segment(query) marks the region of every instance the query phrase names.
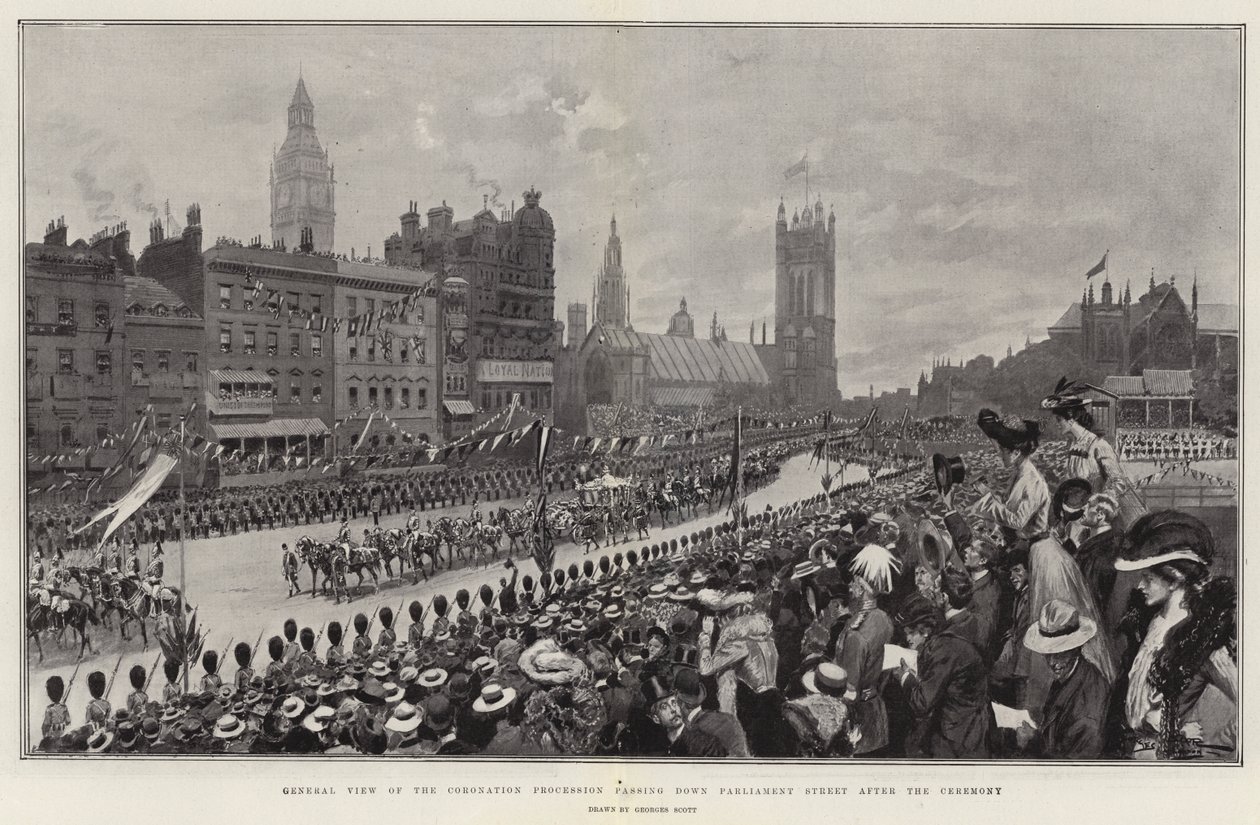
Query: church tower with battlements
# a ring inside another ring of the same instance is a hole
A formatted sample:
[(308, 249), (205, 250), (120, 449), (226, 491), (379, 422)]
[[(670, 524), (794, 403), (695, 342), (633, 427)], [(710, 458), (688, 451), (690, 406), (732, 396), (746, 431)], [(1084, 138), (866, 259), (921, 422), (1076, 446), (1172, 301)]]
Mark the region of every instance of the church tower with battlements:
[(273, 154), (270, 176), (271, 219), (272, 241), (289, 250), (296, 250), (301, 245), (305, 229), (310, 229), (314, 252), (332, 252), (334, 247), (335, 201), (335, 182), (334, 169), (316, 134), (313, 104), (300, 75), (289, 107), (287, 132), (283, 145)]
[(836, 220), (834, 211), (826, 215), (820, 198), (812, 207), (806, 204), (803, 210), (795, 212), (789, 225), (783, 202), (778, 209), (775, 232), (776, 255), (775, 330), (779, 378), (784, 404), (828, 405), (834, 401), (837, 388), (835, 344), (836, 320)]

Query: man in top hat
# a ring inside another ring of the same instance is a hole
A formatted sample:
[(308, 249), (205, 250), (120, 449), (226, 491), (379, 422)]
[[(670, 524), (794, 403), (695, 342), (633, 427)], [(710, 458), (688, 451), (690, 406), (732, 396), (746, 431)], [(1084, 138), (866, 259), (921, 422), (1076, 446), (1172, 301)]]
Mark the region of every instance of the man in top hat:
[(671, 756), (712, 757), (726, 757), (727, 751), (715, 737), (687, 724), (687, 719), (676, 693), (666, 680), (653, 675), (643, 683), (642, 690), (647, 718), (660, 727), (666, 738), (664, 752)]
[(218, 652), (212, 649), (204, 652), (202, 658), (202, 665), (205, 671), (200, 683), (201, 692), (216, 692), (223, 683), (218, 673), (219, 659)]
[(326, 632), (330, 645), (325, 656), (325, 661), (329, 667), (339, 667), (347, 660), (342, 646), (343, 632), (342, 627), (338, 621), (333, 621), (328, 624)]
[(41, 734), (44, 739), (61, 737), (70, 724), (70, 717), (68, 709), (62, 701), (65, 691), (65, 686), (61, 677), (54, 675), (46, 681), (46, 691), (51, 703), (46, 708), (41, 727)]
[(1111, 688), (1096, 667), (1081, 655), (1081, 648), (1097, 631), (1096, 623), (1080, 615), (1078, 610), (1065, 602), (1053, 600), (1045, 605), (1036, 623), (1029, 628), (1023, 639), (1024, 646), (1034, 653), (1045, 657), (1054, 680), (1042, 711), (1040, 724), (1035, 728), (1024, 722), (1016, 729), (1003, 731), (1009, 745), (1011, 738), (1020, 751), (1043, 758), (1062, 759), (1092, 759), (1101, 756), (1104, 740), (1104, 725)]
[(167, 681), (162, 690), (162, 701), (164, 705), (168, 705), (177, 700), (183, 695), (182, 685), (178, 682), (182, 664), (177, 660), (167, 658), (163, 663), (163, 671)]
[(233, 649), (233, 655), (238, 667), (233, 683), (237, 692), (243, 694), (248, 687), (254, 676), (254, 672), (250, 665), (253, 652), (248, 642), (238, 642)]
[(908, 600), (899, 619), (909, 646), (918, 652), (917, 669), (911, 669), (905, 661), (893, 671), (906, 693), (916, 726), (907, 743), (907, 755), (940, 759), (985, 758), (989, 756), (988, 735), (993, 722), (988, 690), (987, 668), (973, 643), (944, 622), (936, 607), (917, 595)]
[(283, 659), (285, 647), (284, 641), (278, 636), (271, 636), (268, 641), (268, 653), (271, 659), (265, 671), (265, 678), (273, 680), (278, 680), (284, 676), (285, 666)]
[(687, 726), (714, 738), (729, 756), (743, 758), (751, 757), (745, 731), (736, 716), (717, 710), (705, 710), (702, 706), (707, 696), (707, 691), (697, 670), (691, 667), (680, 667), (675, 670), (673, 687)]
[(107, 685), (105, 674), (101, 671), (92, 671), (88, 676), (88, 687), (91, 698), (86, 708), (85, 715), (86, 721), (99, 731), (108, 725), (112, 711), (112, 707), (108, 699), (104, 696)]
[(370, 653), (372, 649), (372, 643), (368, 635), (369, 621), (368, 617), (362, 613), (357, 613), (354, 617), (353, 621), (356, 635), (352, 643), (352, 655), (361, 658), (367, 657)]
[(141, 583), (142, 588), (150, 600), (150, 618), (156, 618), (159, 608), (159, 598), (164, 571), (163, 552), (160, 541), (154, 545), (150, 560)]
[(145, 668), (141, 665), (134, 665), (129, 672), (129, 680), (133, 689), (126, 699), (126, 708), (131, 715), (136, 718), (140, 717), (149, 700), (145, 690), (147, 682)]

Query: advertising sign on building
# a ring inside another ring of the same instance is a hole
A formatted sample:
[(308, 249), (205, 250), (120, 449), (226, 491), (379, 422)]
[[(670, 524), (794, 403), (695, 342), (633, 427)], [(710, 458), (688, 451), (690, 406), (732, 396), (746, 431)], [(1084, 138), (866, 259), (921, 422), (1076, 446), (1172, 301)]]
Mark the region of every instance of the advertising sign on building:
[(477, 380), (481, 383), (523, 382), (528, 383), (553, 383), (553, 363), (545, 361), (522, 361), (480, 360), (477, 365), (478, 369)]

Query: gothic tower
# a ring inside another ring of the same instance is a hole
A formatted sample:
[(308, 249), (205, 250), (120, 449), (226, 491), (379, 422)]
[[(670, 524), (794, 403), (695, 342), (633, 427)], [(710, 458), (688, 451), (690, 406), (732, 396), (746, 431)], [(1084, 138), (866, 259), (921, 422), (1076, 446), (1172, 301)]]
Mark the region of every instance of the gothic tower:
[(334, 245), (335, 200), (334, 170), (316, 135), (313, 104), (306, 90), (303, 80), (300, 76), (288, 110), (288, 130), (285, 140), (273, 157), (270, 178), (272, 240), (293, 251), (299, 247), (304, 229), (309, 227), (312, 231), (314, 252), (332, 252)]
[(796, 212), (789, 227), (784, 204), (780, 203), (776, 223), (776, 267), (775, 318), (776, 345), (781, 352), (783, 397), (786, 404), (830, 404), (837, 388), (835, 345), (835, 277), (836, 235), (834, 210), (825, 218), (820, 198), (812, 207), (807, 204), (802, 212)]
[(614, 215), (610, 223), (610, 235), (605, 248), (604, 262), (597, 276), (595, 312), (595, 320), (608, 328), (617, 329), (631, 329), (629, 321), (629, 292), (622, 263), (622, 255), (621, 242), (617, 232), (616, 220)]

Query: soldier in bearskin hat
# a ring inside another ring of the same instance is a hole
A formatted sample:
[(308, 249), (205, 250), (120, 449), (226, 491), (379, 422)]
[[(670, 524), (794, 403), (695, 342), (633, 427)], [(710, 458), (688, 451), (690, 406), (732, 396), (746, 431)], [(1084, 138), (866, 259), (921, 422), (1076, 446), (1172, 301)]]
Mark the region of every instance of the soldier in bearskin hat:
[(356, 633), (356, 635), (352, 643), (352, 652), (353, 656), (362, 658), (370, 654), (372, 648), (372, 644), (370, 638), (367, 634), (369, 625), (368, 617), (362, 613), (357, 613), (354, 618), (353, 622)]
[(167, 682), (163, 687), (162, 696), (162, 704), (169, 704), (179, 698), (183, 693), (182, 687), (178, 681), (182, 664), (179, 661), (167, 658), (162, 665)]
[(387, 606), (380, 608), (379, 615), (381, 623), (381, 629), (378, 635), (377, 646), (381, 648), (392, 649), (396, 641), (396, 635), (393, 628), (394, 616), (392, 609)]
[(129, 680), (133, 688), (126, 701), (126, 707), (129, 713), (138, 718), (142, 713), (149, 700), (144, 689), (147, 683), (146, 670), (142, 665), (137, 664), (129, 670)]
[(61, 677), (54, 675), (47, 680), (46, 689), (50, 702), (46, 709), (41, 728), (41, 734), (45, 739), (60, 737), (70, 725), (70, 717), (67, 706), (62, 702), (65, 691), (65, 686)]
[(468, 607), (470, 603), (470, 593), (465, 589), (462, 588), (457, 591), (455, 598), (455, 602), (459, 610), (455, 620), (458, 624), (463, 618), (464, 614), (468, 613)]
[(268, 651), (272, 661), (269, 663), (265, 672), (265, 678), (274, 680), (279, 679), (283, 676), (285, 667), (283, 660), (285, 645), (283, 639), (278, 636), (272, 636), (268, 641)]
[(235, 689), (239, 693), (243, 693), (248, 687), (250, 682), (253, 678), (254, 672), (250, 664), (253, 652), (248, 642), (238, 642), (234, 648), (233, 654), (238, 667), (234, 680)]
[(201, 679), (200, 688), (202, 692), (216, 692), (223, 683), (218, 674), (219, 658), (217, 651), (213, 650), (203, 652), (202, 665), (206, 672)]
[(316, 666), (316, 657), (314, 653), (315, 633), (311, 627), (302, 627), (299, 636), (301, 651), (292, 663), (291, 668), (294, 675), (302, 675), (311, 671)]
[(447, 614), (449, 607), (447, 599), (443, 594), (438, 594), (433, 601), (433, 611), (435, 615), (434, 624), (432, 630), (434, 636), (438, 635), (445, 631), (449, 628), (450, 624)]
[(342, 644), (343, 630), (339, 622), (331, 621), (328, 626), (326, 631), (330, 644), (325, 659), (329, 667), (337, 667), (344, 663), (346, 659)]
[(86, 708), (85, 719), (96, 729), (103, 729), (108, 723), (112, 710), (111, 704), (104, 696), (106, 688), (106, 675), (101, 671), (92, 671), (88, 676), (88, 687), (91, 698)]
[(298, 626), (294, 619), (290, 618), (285, 620), (283, 627), (283, 631), (285, 640), (285, 646), (282, 659), (285, 664), (290, 664), (293, 660), (300, 652), (300, 648), (297, 642)]
[(408, 628), (408, 643), (412, 648), (417, 648), (422, 644), (424, 639), (423, 608), (419, 601), (413, 600), (408, 607), (409, 615), (412, 621)]

